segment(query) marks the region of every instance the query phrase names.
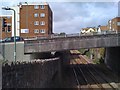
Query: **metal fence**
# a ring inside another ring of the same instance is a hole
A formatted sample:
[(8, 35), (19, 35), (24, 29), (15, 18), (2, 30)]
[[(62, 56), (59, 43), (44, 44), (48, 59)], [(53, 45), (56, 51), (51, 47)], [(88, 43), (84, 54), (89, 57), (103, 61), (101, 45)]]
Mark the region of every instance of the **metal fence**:
[(93, 32), (85, 34), (78, 33), (68, 34), (53, 34), (49, 35), (46, 37), (39, 37), (39, 36), (32, 38), (24, 39), (27, 40), (34, 40), (47, 39), (61, 38), (73, 37), (77, 37), (88, 36), (94, 36), (99, 35), (97, 36), (107, 35), (120, 34), (120, 32), (112, 31), (105, 31), (101, 32)]

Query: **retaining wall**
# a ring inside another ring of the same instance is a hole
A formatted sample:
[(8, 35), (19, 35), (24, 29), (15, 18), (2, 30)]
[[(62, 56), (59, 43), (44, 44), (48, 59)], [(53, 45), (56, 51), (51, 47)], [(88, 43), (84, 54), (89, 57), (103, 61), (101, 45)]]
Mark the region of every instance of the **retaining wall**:
[(36, 62), (21, 63), (13, 64), (13, 63), (10, 65), (6, 64), (2, 66), (2, 87), (5, 88), (44, 88), (49, 87), (50, 82), (52, 79), (54, 75), (58, 70), (58, 61), (60, 60), (56, 59), (58, 60), (50, 61), (38, 62), (34, 61)]

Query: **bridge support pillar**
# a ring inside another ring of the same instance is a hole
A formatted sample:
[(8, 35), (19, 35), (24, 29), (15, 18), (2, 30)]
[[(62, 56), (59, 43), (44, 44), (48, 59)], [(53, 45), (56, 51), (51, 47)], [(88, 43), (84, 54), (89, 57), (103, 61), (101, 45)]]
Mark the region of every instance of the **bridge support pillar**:
[(62, 63), (63, 65), (61, 58), (58, 62), (58, 79), (59, 87), (62, 88)]
[(63, 78), (64, 80), (63, 76), (63, 72), (67, 65), (69, 65), (70, 60), (69, 62), (70, 58), (69, 60), (70, 52), (68, 51), (60, 51), (62, 52), (57, 52), (55, 53), (55, 57), (60, 57), (60, 60), (58, 62), (58, 79), (59, 87), (62, 88), (63, 88)]
[(111, 48), (106, 48), (105, 55), (105, 62), (107, 66), (111, 69), (116, 72), (120, 72), (120, 67), (119, 69), (120, 63), (120, 47), (109, 47)]

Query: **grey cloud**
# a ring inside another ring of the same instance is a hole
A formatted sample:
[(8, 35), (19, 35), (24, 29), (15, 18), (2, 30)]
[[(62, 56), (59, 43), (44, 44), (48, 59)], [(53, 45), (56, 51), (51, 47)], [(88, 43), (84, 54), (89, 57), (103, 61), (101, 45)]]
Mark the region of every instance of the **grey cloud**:
[[(93, 26), (97, 27), (99, 25), (106, 25), (108, 20), (109, 20), (113, 18), (118, 15), (118, 11), (117, 8), (118, 10), (117, 4), (109, 2), (96, 2), (98, 3), (92, 2), (62, 2), (51, 2), (49, 3), (51, 8), (53, 12), (53, 16), (54, 20), (53, 19), (54, 25), (54, 33), (60, 32), (73, 33), (77, 33), (79, 32), (81, 28), (87, 27), (91, 27)], [(13, 3), (5, 4), (7, 5), (12, 5), (16, 3), (12, 2)], [(3, 6), (3, 4), (6, 5), (4, 4), (6, 3), (2, 3)]]
[(54, 19), (56, 22), (59, 21), (66, 19), (71, 20), (69, 19), (73, 19), (74, 16), (78, 16), (83, 15), (81, 16), (86, 17), (90, 15), (88, 14), (86, 9), (85, 8), (83, 9), (82, 7), (80, 8), (73, 5), (75, 3), (71, 4), (73, 3), (51, 3), (51, 5), (54, 15)]
[(118, 16), (120, 16), (120, 0), (118, 3)]
[(110, 2), (106, 3), (107, 2), (103, 3), (85, 3), (83, 2), (72, 3), (68, 2), (70, 3), (53, 3), (52, 2), (51, 7), (54, 13), (54, 32), (63, 32), (70, 33), (79, 32), (80, 28), (87, 27), (95, 26), (96, 28), (99, 25), (106, 25), (108, 20), (109, 20), (115, 17), (116, 15), (117, 17), (117, 5), (116, 7), (114, 3), (108, 3)]

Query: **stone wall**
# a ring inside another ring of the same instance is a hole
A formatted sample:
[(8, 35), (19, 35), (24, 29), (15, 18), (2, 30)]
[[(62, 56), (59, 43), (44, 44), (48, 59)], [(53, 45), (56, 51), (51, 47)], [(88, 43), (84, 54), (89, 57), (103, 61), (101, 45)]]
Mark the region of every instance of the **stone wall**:
[(19, 62), (15, 64), (11, 63), (11, 65), (6, 64), (2, 66), (2, 88), (44, 88), (49, 87), (51, 81), (54, 75), (58, 70), (58, 63), (59, 59), (58, 58), (54, 60), (38, 61), (36, 61), (24, 63), (19, 63)]

